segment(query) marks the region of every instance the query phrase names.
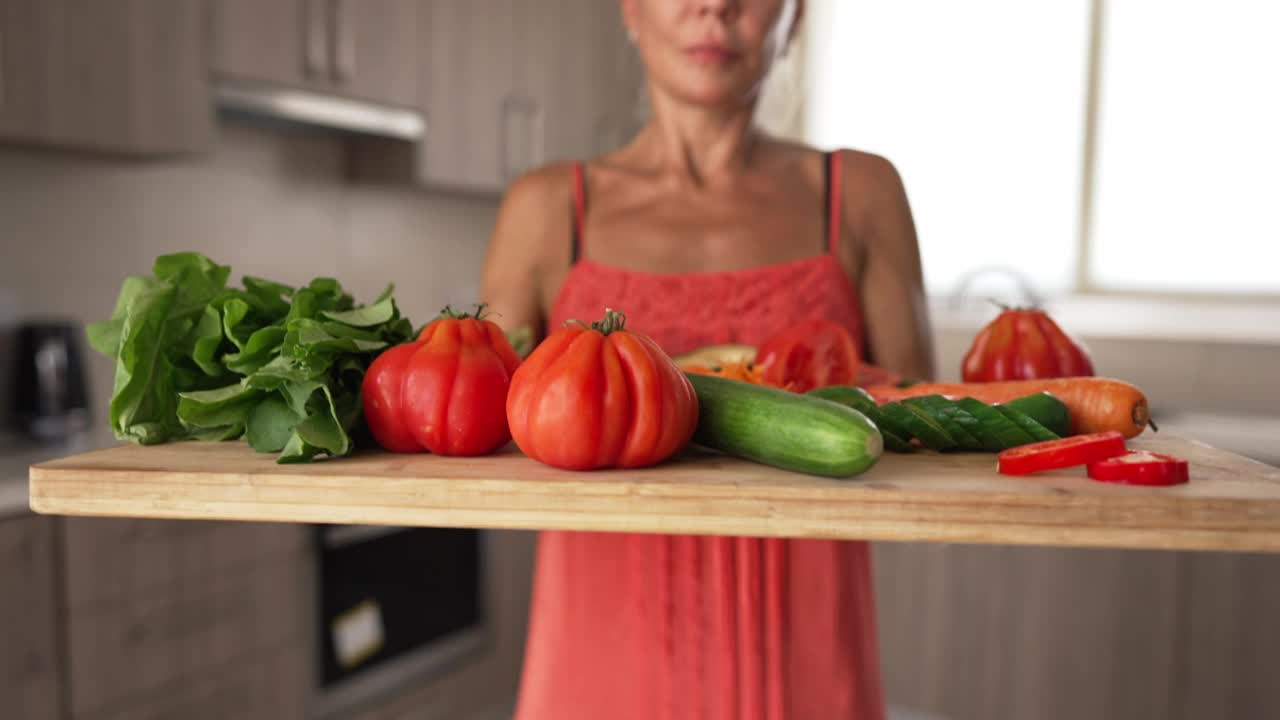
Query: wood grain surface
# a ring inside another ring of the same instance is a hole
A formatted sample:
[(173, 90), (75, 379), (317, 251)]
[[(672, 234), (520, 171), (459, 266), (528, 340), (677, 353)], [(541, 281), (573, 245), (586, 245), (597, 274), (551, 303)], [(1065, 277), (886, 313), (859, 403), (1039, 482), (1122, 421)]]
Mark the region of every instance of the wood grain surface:
[(1192, 482), (1175, 488), (1139, 488), (1090, 481), (1079, 468), (1019, 478), (997, 475), (992, 454), (888, 454), (869, 472), (851, 480), (830, 480), (781, 471), (713, 454), (691, 452), (653, 469), (574, 473), (543, 466), (510, 448), (490, 457), (466, 458), (362, 452), (348, 458), (305, 465), (280, 465), (240, 443), (182, 443), (149, 447), (121, 446), (35, 465), (30, 470), (31, 509), (48, 514), (534, 529), (554, 529), (945, 542), (1280, 552), (1280, 469), (1167, 434), (1133, 440), (1130, 447), (1170, 453), (1190, 460)]

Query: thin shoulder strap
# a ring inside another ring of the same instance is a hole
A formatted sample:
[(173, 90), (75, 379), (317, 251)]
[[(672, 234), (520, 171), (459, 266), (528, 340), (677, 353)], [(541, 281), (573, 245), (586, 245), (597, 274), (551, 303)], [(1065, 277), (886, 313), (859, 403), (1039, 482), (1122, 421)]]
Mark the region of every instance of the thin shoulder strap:
[(571, 265), (577, 263), (581, 256), (586, 200), (585, 173), (583, 162), (574, 162), (573, 167), (573, 192), (571, 212), (572, 234), (571, 259)]
[(842, 170), (841, 155), (839, 151), (827, 152), (825, 160), (826, 212), (827, 251), (833, 253), (837, 251), (841, 234), (843, 197), (842, 186)]

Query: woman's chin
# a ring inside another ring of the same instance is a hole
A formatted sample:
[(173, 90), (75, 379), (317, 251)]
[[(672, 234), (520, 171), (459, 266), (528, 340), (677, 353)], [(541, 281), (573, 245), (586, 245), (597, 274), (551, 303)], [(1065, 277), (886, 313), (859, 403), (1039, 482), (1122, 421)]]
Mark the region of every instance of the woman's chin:
[(756, 83), (705, 81), (694, 83), (684, 82), (678, 87), (671, 89), (674, 96), (684, 104), (712, 108), (721, 108), (744, 107), (750, 104)]

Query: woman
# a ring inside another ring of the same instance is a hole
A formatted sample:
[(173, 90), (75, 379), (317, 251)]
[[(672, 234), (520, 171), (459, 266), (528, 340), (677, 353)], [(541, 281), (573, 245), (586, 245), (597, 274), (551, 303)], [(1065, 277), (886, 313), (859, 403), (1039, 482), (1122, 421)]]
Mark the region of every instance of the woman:
[[(672, 355), (722, 341), (755, 344), (797, 322), (821, 316), (845, 324), (860, 341), (863, 359), (911, 377), (931, 377), (931, 357), (915, 231), (903, 187), (892, 165), (878, 156), (850, 151), (829, 154), (768, 138), (752, 126), (753, 113), (763, 78), (791, 40), (803, 0), (621, 0), (626, 27), (646, 67), (653, 118), (628, 146), (590, 162), (550, 166), (516, 181), (503, 204), (484, 269), (483, 294), (503, 326), (548, 329), (570, 318), (596, 320), (607, 306), (626, 312), (630, 327), (648, 334)], [(870, 719), (883, 717), (867, 544), (804, 540), (545, 532), (540, 536), (531, 622), (517, 718), (524, 720), (691, 718)]]

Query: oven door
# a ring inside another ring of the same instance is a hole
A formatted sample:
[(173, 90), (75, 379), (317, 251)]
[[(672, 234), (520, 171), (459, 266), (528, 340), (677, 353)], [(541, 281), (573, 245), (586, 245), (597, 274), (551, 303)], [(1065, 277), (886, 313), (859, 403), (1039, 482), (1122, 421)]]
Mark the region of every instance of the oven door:
[(349, 526), (318, 526), (315, 532), (318, 599), (316, 637), (318, 687), (316, 712), (321, 716), (343, 716), (347, 710), (431, 679), (435, 675), (455, 669), (470, 654), (483, 648), (487, 640), (485, 589), (485, 533), (470, 529)]

